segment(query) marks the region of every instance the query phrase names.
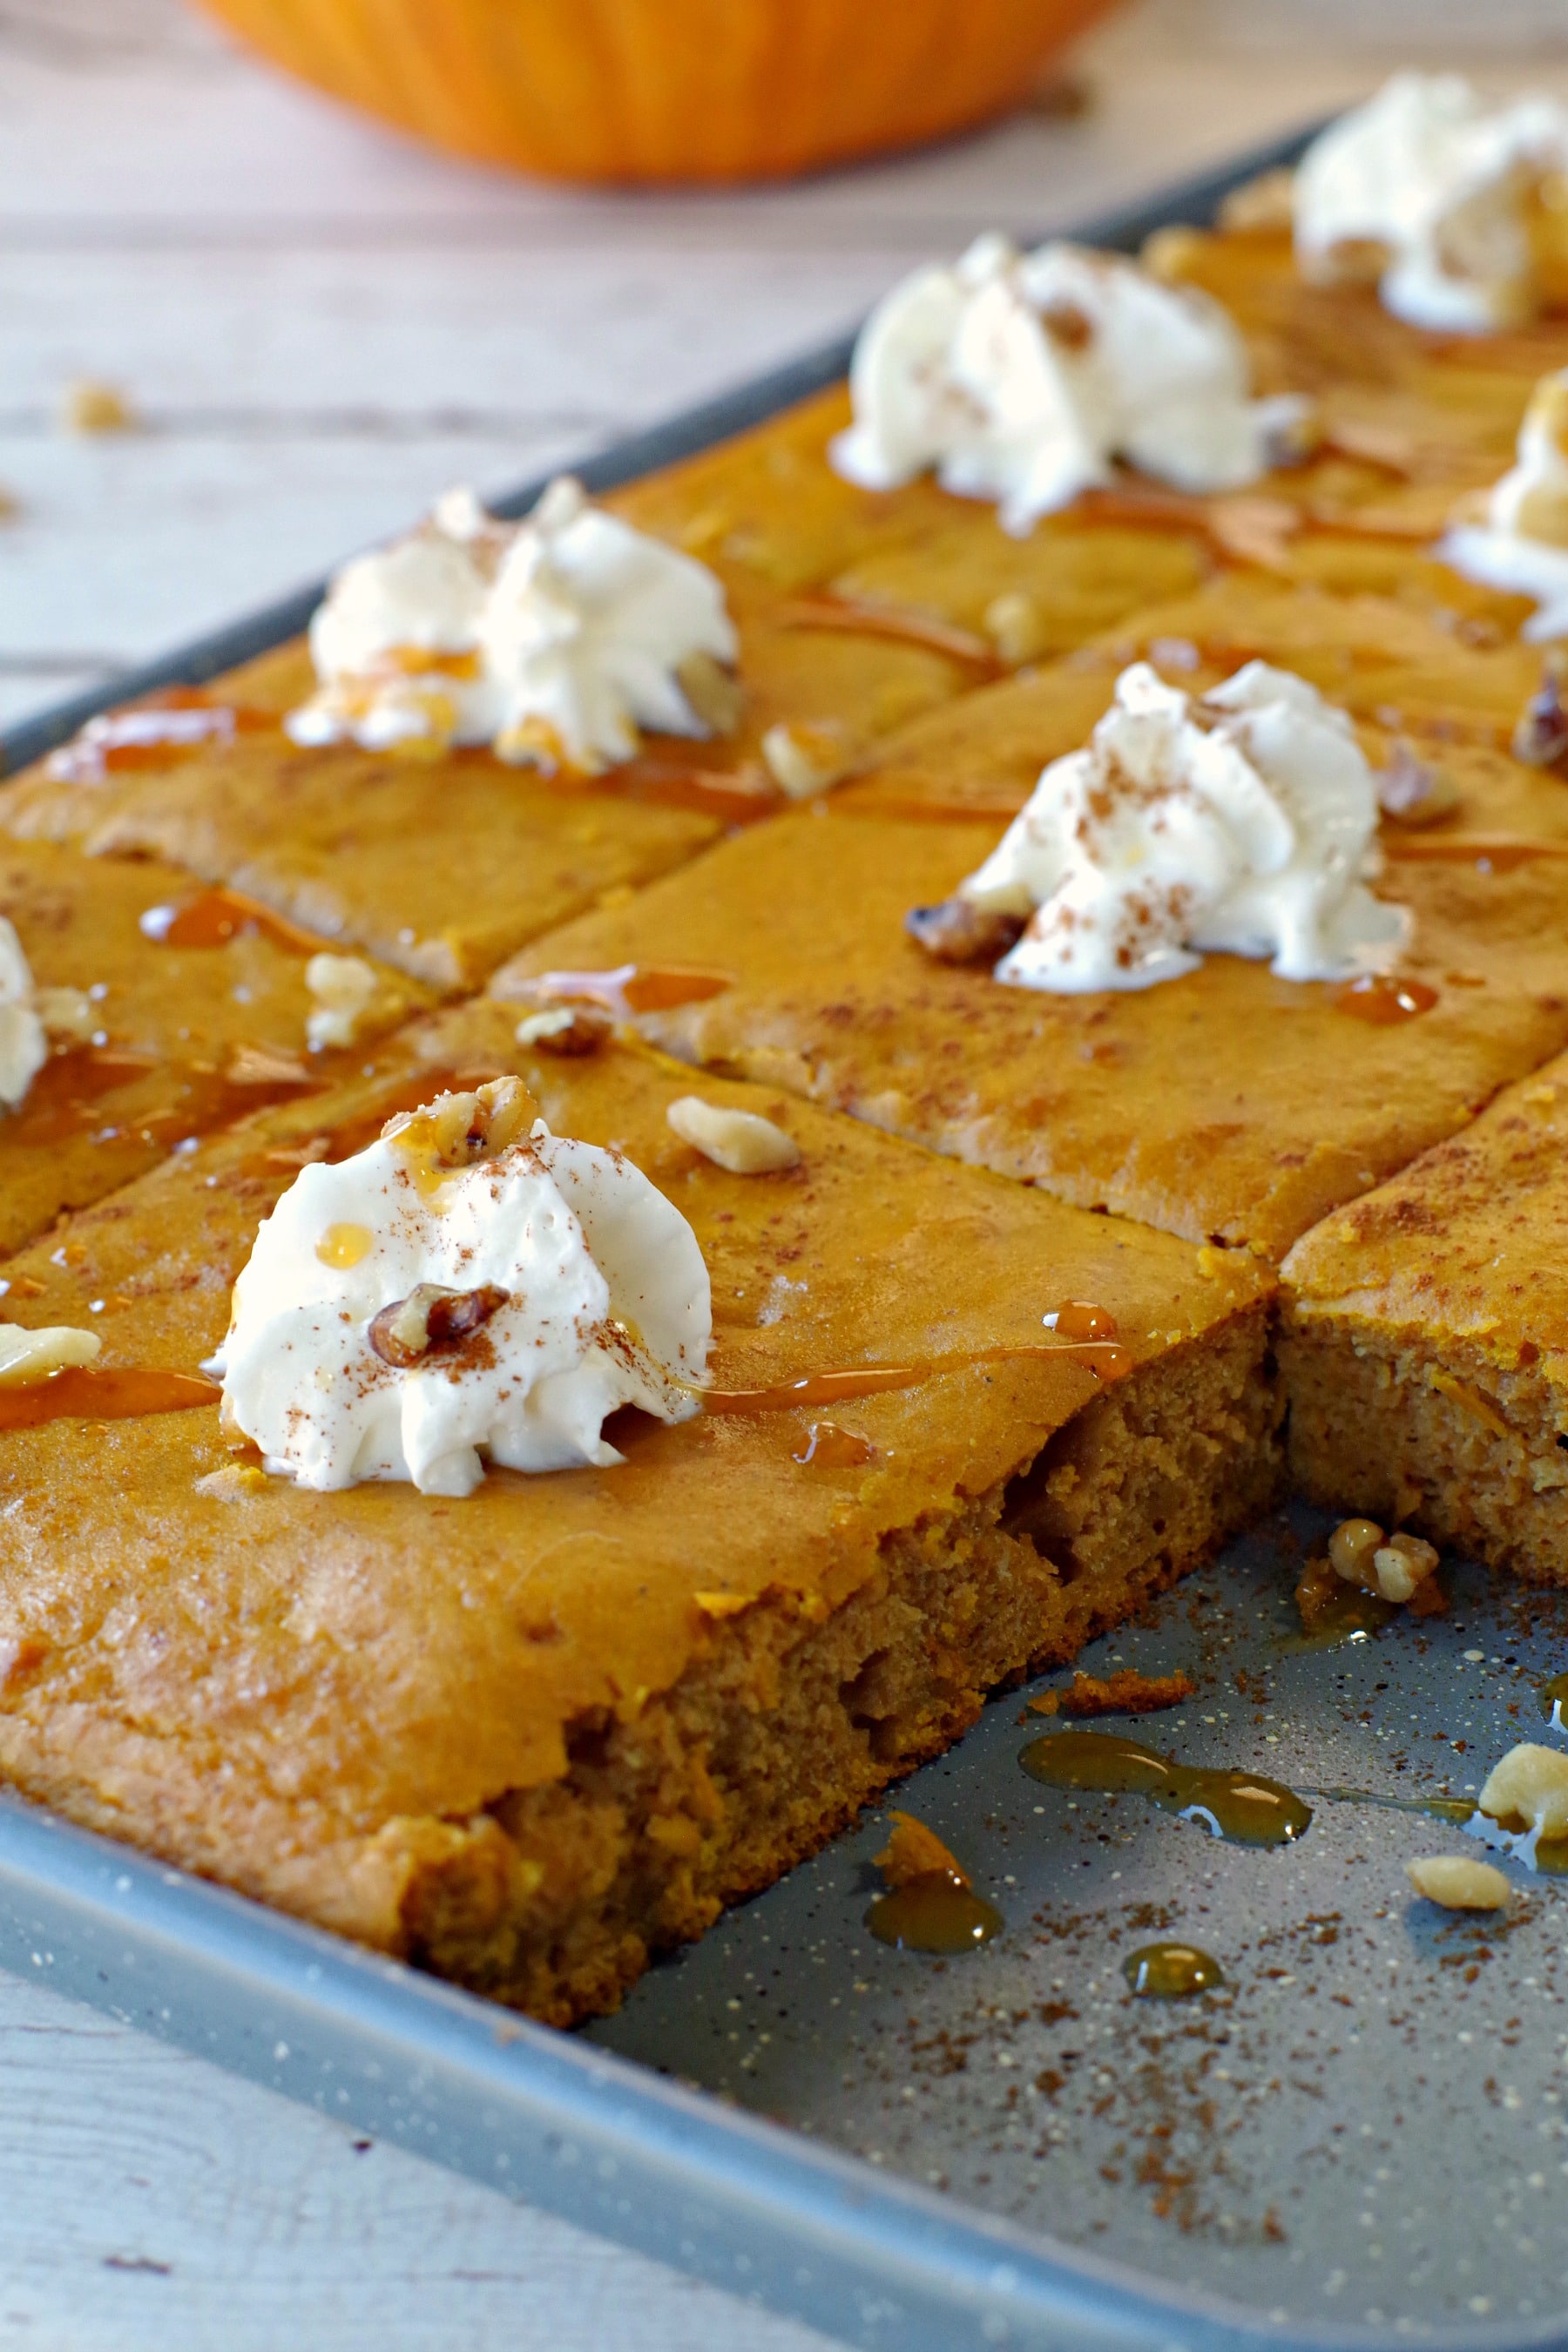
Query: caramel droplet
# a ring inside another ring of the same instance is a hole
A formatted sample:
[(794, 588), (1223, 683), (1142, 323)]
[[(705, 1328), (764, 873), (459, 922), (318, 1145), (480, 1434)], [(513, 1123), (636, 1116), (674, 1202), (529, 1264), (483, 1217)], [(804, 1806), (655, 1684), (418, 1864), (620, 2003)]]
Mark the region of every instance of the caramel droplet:
[(315, 1255), (320, 1262), (332, 1269), (348, 1270), (363, 1261), (374, 1244), (374, 1235), (369, 1228), (356, 1223), (334, 1223), (328, 1226), (316, 1244)]
[(1058, 1339), (1074, 1341), (1114, 1341), (1119, 1336), (1119, 1328), (1115, 1318), (1110, 1311), (1093, 1303), (1069, 1300), (1045, 1318), (1047, 1325), (1054, 1329)]
[(1219, 1963), (1204, 1950), (1177, 1942), (1163, 1942), (1143, 1947), (1129, 1955), (1123, 1963), (1123, 1974), (1134, 1996), (1163, 2000), (1186, 1998), (1224, 1985), (1225, 1978)]
[(902, 1948), (945, 1957), (973, 1949), (998, 1934), (1005, 1923), (997, 1908), (977, 1894), (955, 1873), (939, 1870), (916, 1876), (874, 1901), (866, 1916), (866, 1926), (879, 1941)]
[(1341, 990), (1334, 998), (1335, 1008), (1369, 1025), (1384, 1026), (1396, 1025), (1430, 1011), (1438, 1003), (1438, 992), (1421, 981), (1378, 974), (1363, 974)]
[(792, 1458), (800, 1465), (824, 1470), (863, 1466), (876, 1458), (876, 1446), (865, 1437), (828, 1421), (811, 1423), (805, 1449), (795, 1453)]

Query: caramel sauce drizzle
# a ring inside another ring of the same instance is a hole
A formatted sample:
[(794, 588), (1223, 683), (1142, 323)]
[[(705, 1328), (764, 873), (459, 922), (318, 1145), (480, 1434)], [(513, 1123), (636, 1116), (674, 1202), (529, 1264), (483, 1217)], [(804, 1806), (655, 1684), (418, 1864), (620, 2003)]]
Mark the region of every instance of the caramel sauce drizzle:
[(1439, 992), (1419, 980), (1380, 974), (1363, 974), (1338, 992), (1332, 1001), (1336, 1010), (1372, 1026), (1396, 1026), (1430, 1011), (1439, 1002)]
[(1568, 840), (1530, 839), (1479, 834), (1419, 835), (1384, 827), (1380, 841), (1386, 856), (1396, 861), (1470, 865), (1500, 874), (1509, 874), (1536, 860), (1568, 858)]
[[(157, 922), (145, 934), (157, 944), (178, 949), (212, 949), (225, 946), (245, 930), (254, 930), (288, 952), (312, 956), (329, 943), (247, 894), (222, 887), (202, 892), (175, 909), (167, 923)], [(149, 910), (161, 919), (163, 909)]]
[(863, 635), (907, 644), (958, 662), (993, 679), (1005, 676), (1008, 667), (988, 639), (917, 611), (868, 600), (821, 593), (793, 598), (784, 610), (786, 627)]
[(218, 1403), (222, 1387), (204, 1376), (132, 1368), (68, 1368), (37, 1383), (0, 1389), (0, 1430), (30, 1427), (66, 1418), (104, 1421), (134, 1418), (198, 1409)]
[(276, 730), (279, 721), (274, 713), (249, 706), (221, 702), (199, 688), (174, 688), (99, 716), (51, 758), (51, 772), (68, 780), (89, 782), (106, 774), (159, 769), (192, 759), (209, 747), (224, 745), (236, 736)]
[(1225, 1977), (1219, 1962), (1201, 1948), (1173, 1940), (1144, 1946), (1128, 1955), (1121, 1967), (1124, 1977), (1135, 1998), (1183, 1999), (1225, 1985)]
[(1021, 1360), (1066, 1359), (1089, 1371), (1097, 1380), (1108, 1383), (1126, 1376), (1135, 1366), (1131, 1351), (1110, 1340), (1077, 1342), (1069, 1340), (1059, 1343), (1019, 1343), (939, 1355), (899, 1364), (871, 1364), (821, 1372), (773, 1386), (742, 1390), (694, 1389), (705, 1414), (751, 1416), (820, 1407), (919, 1387), (944, 1374), (990, 1363)]
[(578, 971), (551, 971), (529, 979), (519, 992), (529, 999), (552, 1003), (586, 1003), (595, 1004), (620, 1019), (707, 1000), (727, 991), (732, 985), (728, 976), (695, 969), (643, 967), (630, 962), (609, 970)]
[(1278, 1848), (1302, 1836), (1312, 1818), (1311, 1809), (1297, 1792), (1267, 1777), (1236, 1770), (1183, 1765), (1121, 1735), (1068, 1730), (1039, 1738), (1024, 1748), (1018, 1761), (1032, 1779), (1056, 1788), (1143, 1794), (1163, 1810), (1202, 1821), (1215, 1835), (1233, 1843)]

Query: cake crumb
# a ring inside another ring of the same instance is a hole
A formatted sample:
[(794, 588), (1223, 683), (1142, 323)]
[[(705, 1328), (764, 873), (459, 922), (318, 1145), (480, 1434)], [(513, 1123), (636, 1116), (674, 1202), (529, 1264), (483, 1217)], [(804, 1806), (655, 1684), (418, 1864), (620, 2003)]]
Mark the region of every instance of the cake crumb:
[(68, 383), (61, 397), (58, 412), (59, 428), (68, 434), (90, 436), (128, 433), (136, 430), (138, 421), (130, 401), (115, 385), (96, 379), (79, 379)]
[[(1104, 1678), (1076, 1671), (1069, 1689), (1051, 1696), (1059, 1698), (1060, 1709), (1071, 1717), (1089, 1717), (1115, 1714), (1142, 1715), (1170, 1709), (1195, 1695), (1195, 1685), (1183, 1670), (1163, 1676), (1151, 1676), (1125, 1667)], [(1032, 1701), (1037, 1711), (1047, 1711)]]
[(195, 1481), (195, 1492), (222, 1502), (243, 1501), (265, 1490), (269, 1483), (264, 1471), (254, 1463), (231, 1463)]
[(912, 1815), (896, 1809), (889, 1814), (890, 1828), (888, 1845), (873, 1857), (874, 1865), (880, 1871), (889, 1889), (900, 1887), (916, 1879), (941, 1874), (967, 1888), (971, 1878), (936, 1833)]

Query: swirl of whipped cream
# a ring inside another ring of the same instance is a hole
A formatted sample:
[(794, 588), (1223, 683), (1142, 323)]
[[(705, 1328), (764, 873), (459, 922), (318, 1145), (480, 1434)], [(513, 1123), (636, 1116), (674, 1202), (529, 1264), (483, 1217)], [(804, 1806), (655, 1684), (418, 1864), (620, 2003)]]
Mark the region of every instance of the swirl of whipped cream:
[(1532, 598), (1540, 607), (1521, 632), (1527, 640), (1541, 642), (1568, 635), (1568, 368), (1542, 378), (1534, 390), (1519, 435), (1516, 465), (1496, 483), (1489, 496), (1486, 524), (1461, 524), (1448, 530), (1436, 552), (1463, 575), (1487, 586)]
[(310, 625), (319, 690), (285, 721), (291, 739), (304, 745), (352, 740), (367, 749), (440, 751), (451, 744), (487, 744), (510, 763), (595, 772), (635, 756), (642, 727), (697, 738), (711, 732), (700, 687), (702, 666), (730, 667), (740, 647), (720, 582), (701, 563), (589, 504), (579, 484), (563, 477), (550, 486), (525, 523), (510, 527), (488, 515), (469, 491), (449, 491), (414, 533), (342, 567)]
[(1377, 789), (1348, 721), (1302, 679), (1255, 660), (1197, 703), (1142, 663), (1126, 669), (1088, 748), (1051, 762), (994, 854), (957, 893), (980, 913), (1026, 919), (1021, 935), (994, 969), (1000, 982), (1057, 992), (1142, 989), (1194, 971), (1207, 951), (1270, 960), (1273, 971), (1289, 981), (1335, 980), (1387, 964), (1408, 940), (1408, 910), (1379, 901), (1363, 885), (1379, 870)]
[(892, 289), (874, 311), (858, 341), (850, 375), (855, 423), (831, 445), (831, 461), (842, 476), (869, 489), (894, 488), (932, 467), (946, 490), (998, 503), (1004, 527), (1019, 535), (1090, 487), (1109, 481), (1116, 457), (1184, 492), (1241, 488), (1267, 470), (1304, 404), (1296, 399), (1252, 401), (1247, 357), (1238, 331), (1222, 307), (1197, 290), (1162, 285), (1125, 259), (1057, 242), (1024, 256), (1000, 236), (980, 237), (952, 268), (924, 268)]
[(490, 1464), (529, 1473), (615, 1464), (623, 1458), (601, 1435), (606, 1415), (632, 1404), (670, 1423), (695, 1414), (711, 1334), (710, 1282), (689, 1223), (622, 1153), (551, 1135), (519, 1081), (510, 1078), (391, 1122), (379, 1141), (340, 1163), (306, 1166), (259, 1229), (250, 1259), (235, 1285), (230, 1331), (206, 1369), (224, 1381), (224, 1423), (260, 1446), (268, 1471), (323, 1492), (370, 1480), (410, 1481), (424, 1493), (466, 1496)]
[(1482, 332), (1522, 322), (1533, 316), (1539, 300), (1530, 211), (1544, 179), (1568, 166), (1568, 111), (1552, 100), (1533, 97), (1489, 110), (1463, 77), (1405, 72), (1394, 77), (1370, 101), (1338, 120), (1310, 146), (1294, 176), (1294, 229), (1297, 255), (1305, 274), (1324, 282), (1375, 282), (1385, 309), (1412, 324), (1438, 331)]

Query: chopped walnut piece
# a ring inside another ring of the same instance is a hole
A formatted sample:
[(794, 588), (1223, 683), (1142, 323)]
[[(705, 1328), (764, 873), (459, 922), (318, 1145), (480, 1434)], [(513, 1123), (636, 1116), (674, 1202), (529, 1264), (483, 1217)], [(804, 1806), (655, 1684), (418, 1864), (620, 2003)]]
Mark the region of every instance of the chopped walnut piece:
[(81, 1043), (89, 1042), (99, 1024), (99, 1012), (84, 991), (67, 986), (53, 986), (35, 988), (32, 1004), (49, 1037)]
[(890, 1826), (888, 1844), (872, 1859), (890, 1889), (900, 1887), (917, 1878), (941, 1874), (967, 1888), (971, 1878), (936, 1833), (913, 1816), (902, 1811), (891, 1811), (889, 1817)]
[(245, 1501), (267, 1490), (269, 1481), (265, 1472), (256, 1464), (236, 1462), (195, 1480), (195, 1491), (207, 1498), (227, 1503)]
[(1407, 1532), (1399, 1532), (1373, 1550), (1371, 1559), (1376, 1590), (1382, 1598), (1401, 1605), (1411, 1601), (1418, 1589), (1436, 1570), (1439, 1556), (1435, 1546)]
[(38, 1384), (64, 1369), (89, 1365), (99, 1355), (101, 1343), (95, 1333), (68, 1326), (32, 1328), (0, 1323), (0, 1389)]
[(810, 799), (829, 788), (848, 773), (858, 754), (847, 729), (833, 721), (778, 722), (765, 731), (760, 746), (763, 758), (775, 782), (790, 799)]
[(952, 964), (999, 960), (1016, 942), (1026, 926), (1024, 917), (984, 910), (960, 896), (932, 905), (911, 909), (905, 917), (905, 929), (920, 946), (935, 960)]
[(516, 1027), (515, 1043), (560, 1056), (581, 1056), (596, 1051), (612, 1033), (613, 1023), (607, 1014), (589, 1005), (554, 1007), (526, 1016)]
[(1140, 265), (1147, 275), (1164, 284), (1178, 285), (1191, 278), (1212, 242), (1206, 233), (1190, 226), (1173, 224), (1155, 229), (1144, 241), (1139, 254)]
[(527, 1135), (540, 1113), (535, 1099), (520, 1078), (510, 1076), (484, 1083), (476, 1091), (444, 1094), (418, 1112), (396, 1114), (382, 1129), (383, 1140), (396, 1141), (410, 1154), (429, 1153), (438, 1164), (455, 1170), (497, 1156)]
[(1089, 1717), (1112, 1714), (1143, 1715), (1173, 1707), (1194, 1696), (1195, 1686), (1188, 1675), (1181, 1671), (1163, 1676), (1149, 1676), (1125, 1667), (1102, 1679), (1077, 1671), (1070, 1687), (1060, 1695), (1061, 1711), (1072, 1717)]
[(984, 614), (984, 625), (1002, 660), (1011, 665), (1024, 664), (1040, 652), (1044, 640), (1043, 621), (1034, 599), (1025, 591), (1007, 591), (994, 598)]
[(1403, 827), (1421, 828), (1447, 819), (1459, 807), (1462, 796), (1450, 773), (1419, 757), (1407, 740), (1401, 739), (1393, 743), (1387, 765), (1376, 776), (1379, 802), (1384, 815)]
[(1277, 571), (1287, 567), (1289, 543), (1300, 532), (1301, 518), (1299, 509), (1287, 500), (1260, 496), (1236, 496), (1216, 499), (1205, 511), (1210, 533), (1218, 550), (1263, 569)]
[(1479, 1792), (1479, 1811), (1508, 1828), (1517, 1823), (1553, 1840), (1568, 1835), (1568, 1754), (1538, 1744), (1522, 1743), (1514, 1747), (1495, 1767)]
[(129, 400), (115, 386), (100, 381), (83, 379), (68, 383), (61, 398), (58, 413), (59, 428), (68, 434), (86, 436), (111, 435), (134, 431), (138, 423)]
[(432, 1283), (421, 1283), (404, 1300), (393, 1302), (379, 1311), (368, 1327), (369, 1345), (382, 1360), (397, 1369), (410, 1369), (433, 1352), (451, 1353), (485, 1325), (510, 1296), (497, 1286), (486, 1285), (468, 1291), (451, 1290)]
[(691, 709), (714, 736), (733, 735), (741, 723), (745, 703), (744, 690), (734, 672), (706, 652), (697, 651), (688, 656), (676, 668), (677, 680)]
[(1467, 1856), (1443, 1855), (1411, 1861), (1405, 1866), (1407, 1878), (1420, 1895), (1448, 1909), (1493, 1910), (1508, 1907), (1512, 1893), (1506, 1876), (1498, 1867)]
[(1293, 221), (1294, 172), (1288, 167), (1278, 167), (1262, 173), (1232, 189), (1222, 201), (1217, 213), (1217, 226), (1227, 234), (1276, 233), (1290, 229)]
[(1439, 1556), (1436, 1549), (1420, 1538), (1403, 1532), (1386, 1536), (1377, 1523), (1362, 1517), (1342, 1521), (1330, 1538), (1329, 1554), (1331, 1566), (1339, 1578), (1398, 1606), (1409, 1601), (1417, 1590), (1436, 1570)]
[(314, 1002), (306, 1016), (307, 1046), (312, 1051), (351, 1047), (356, 1041), (361, 1024), (381, 990), (380, 978), (374, 966), (361, 957), (321, 950), (311, 956), (305, 965), (305, 983)]
[(1041, 323), (1048, 336), (1061, 348), (1076, 353), (1086, 350), (1095, 337), (1094, 322), (1081, 308), (1067, 299), (1058, 299), (1045, 305), (1039, 314)]
[(712, 1105), (695, 1096), (683, 1096), (668, 1105), (666, 1115), (669, 1127), (681, 1139), (728, 1172), (745, 1175), (779, 1172), (798, 1166), (803, 1154), (794, 1138), (773, 1121), (755, 1113)]
[(1568, 659), (1556, 649), (1547, 655), (1543, 667), (1542, 686), (1527, 705), (1516, 727), (1511, 746), (1514, 756), (1526, 765), (1568, 773), (1568, 712), (1561, 697)]
[(1329, 1539), (1329, 1559), (1338, 1576), (1366, 1590), (1373, 1590), (1371, 1563), (1373, 1553), (1384, 1540), (1384, 1532), (1378, 1524), (1365, 1517), (1352, 1517), (1341, 1522)]

